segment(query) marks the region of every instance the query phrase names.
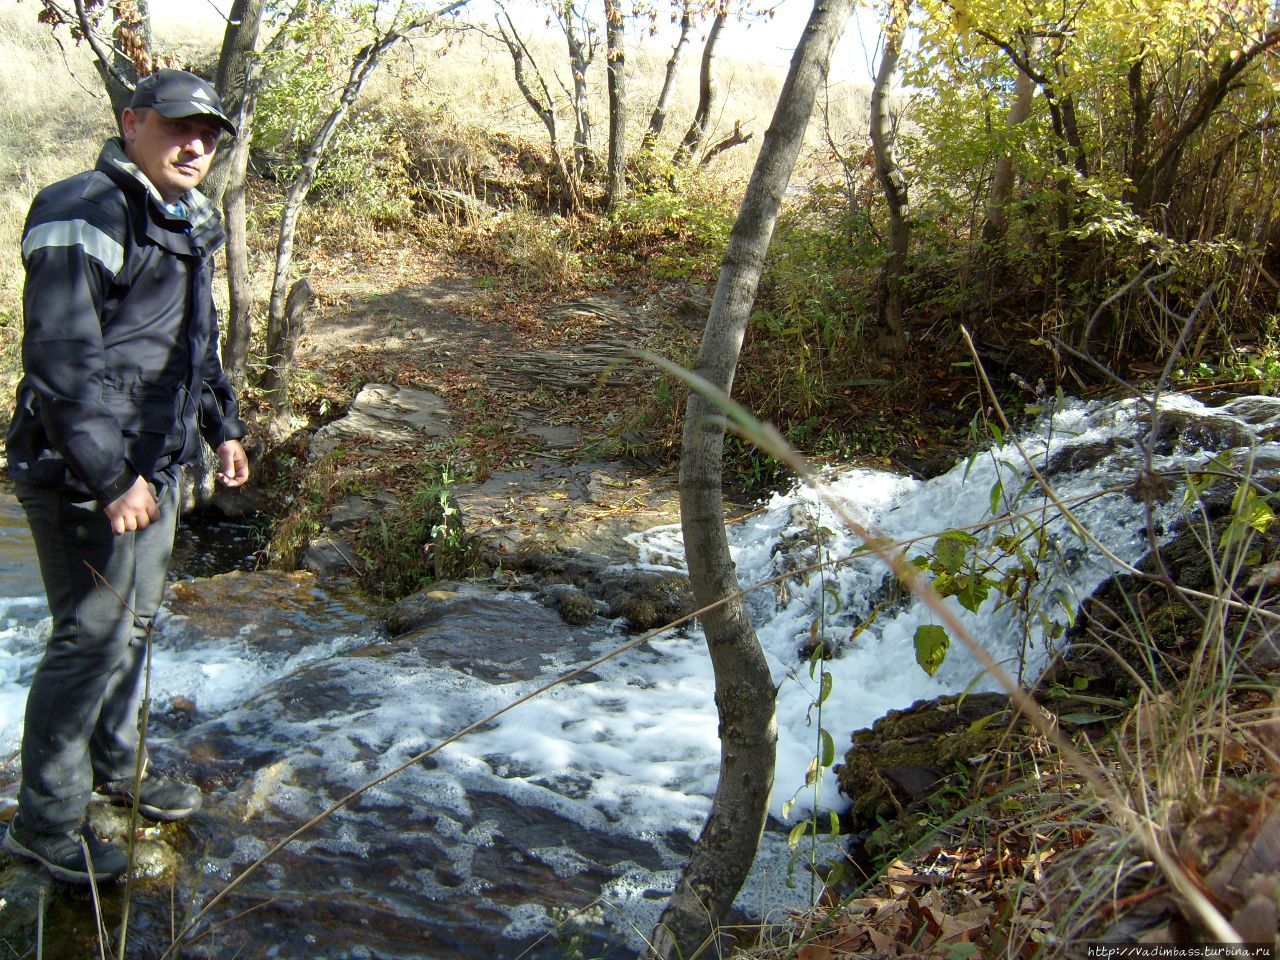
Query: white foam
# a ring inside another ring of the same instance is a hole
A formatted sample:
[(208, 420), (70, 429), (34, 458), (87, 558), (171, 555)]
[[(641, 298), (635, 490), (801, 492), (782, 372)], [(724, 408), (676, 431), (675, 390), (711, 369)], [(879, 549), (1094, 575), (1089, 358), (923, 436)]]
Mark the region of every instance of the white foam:
[[(701, 636), (692, 630), (662, 637), (594, 669), (591, 680), (555, 688), (436, 754), (434, 769), (418, 764), (364, 796), (361, 806), (428, 808), (468, 891), (481, 886), (469, 871), (473, 851), (492, 843), (501, 826), (473, 811), (472, 798), (483, 792), (558, 813), (589, 829), (625, 833), (653, 847), (665, 868), (620, 866), (604, 897), (624, 910), (635, 930), (648, 930), (682, 861), (667, 844), (671, 835), (695, 836), (702, 826), (718, 776), (720, 749), (712, 670)], [(850, 732), (920, 698), (994, 684), (958, 644), (932, 678), (915, 663), (912, 634), (931, 614), (914, 599), (884, 606), (856, 640), (849, 637), (870, 615), (886, 575), (836, 513), (812, 491), (796, 490), (773, 496), (762, 514), (729, 527), (734, 558), (743, 585), (769, 580), (807, 563), (859, 554), (836, 568), (796, 576), (753, 593), (747, 603), (777, 689), (778, 749), (772, 816), (781, 820), (784, 802), (797, 798), (788, 820), (845, 806), (830, 772), (806, 789), (805, 772), (818, 747), (819, 722), (843, 753)], [(549, 656), (542, 676), (494, 685), (442, 665), (340, 656), (369, 637), (319, 637), (295, 656), (277, 659), (255, 650), (245, 630), (178, 652), (165, 650), (162, 623), (155, 659), (153, 696), (193, 698), (203, 714), (245, 710), (267, 743), (297, 765), (322, 762), (336, 782), (363, 782), (546, 682), (554, 672), (573, 666), (567, 653)], [(937, 533), (987, 520), (996, 482), (1009, 494), (1021, 490), (1026, 474), (1018, 449), (1008, 443), (927, 482), (863, 468), (827, 478), (825, 492), (864, 523), (897, 540), (919, 538), (909, 557), (931, 549)], [(1100, 465), (1053, 477), (1059, 496), (1068, 497), (1132, 478), (1142, 453), (1131, 441), (1136, 403), (1071, 404), (1024, 441), (1024, 449), (1041, 463), (1049, 453), (1117, 439)], [(1033, 584), (1028, 597), (1036, 613), (1060, 623), (1077, 602), (1112, 571), (1062, 520), (1051, 521), (1052, 574)], [(4, 634), (0, 649), (0, 753), (17, 749), (24, 685), (39, 652), (39, 622), (25, 622)], [(1026, 674), (1033, 677), (1051, 653), (1043, 636), (1024, 638), (1019, 622), (992, 594), (977, 614), (946, 601), (995, 658), (1012, 667), (1029, 638)], [(1079, 505), (1077, 517), (1127, 563), (1138, 560), (1147, 548), (1141, 505), (1116, 494)], [(294, 711), (273, 692), (283, 676), (320, 661), (352, 690), (377, 691), (318, 717)], [(765, 915), (804, 899), (806, 880), (793, 892), (780, 882), (790, 858), (783, 838), (768, 835), (742, 903)], [(684, 563), (679, 528), (665, 526), (634, 538), (644, 568), (680, 571)], [(831, 693), (819, 713), (814, 705), (820, 682), (797, 655), (815, 621), (838, 653), (820, 667), (832, 676)], [(285, 782), (273, 787), (264, 817), (303, 819), (318, 812), (317, 792)], [(1202, 465), (1205, 453), (1191, 443), (1156, 462), (1157, 469)], [(508, 911), (513, 930), (543, 931), (549, 922), (538, 907)], [(559, 875), (578, 868), (573, 851), (539, 847), (537, 854)], [(616, 635), (581, 633), (583, 663), (621, 642)], [(1280, 405), (1240, 409), (1254, 423), (1280, 419)], [(1050, 509), (1036, 493), (1026, 493), (1017, 508)], [(1199, 404), (1179, 397), (1168, 409), (1199, 414)], [(448, 896), (425, 874), (419, 886), (430, 896)], [(526, 598), (512, 597), (511, 623), (518, 625)], [(4, 607), (18, 616), (31, 607), (23, 596)], [(1215, 410), (1212, 417), (1241, 423), (1235, 411)], [(340, 835), (343, 852), (359, 852)]]

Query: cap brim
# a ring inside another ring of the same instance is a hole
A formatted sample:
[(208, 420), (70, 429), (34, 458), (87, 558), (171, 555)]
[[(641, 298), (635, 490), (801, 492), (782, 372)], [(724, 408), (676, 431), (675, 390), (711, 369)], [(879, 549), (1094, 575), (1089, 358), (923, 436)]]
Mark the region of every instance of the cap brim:
[(168, 119), (177, 119), (198, 116), (207, 116), (213, 119), (229, 134), (233, 137), (237, 136), (237, 130), (234, 124), (224, 115), (208, 104), (197, 101), (166, 101), (168, 102), (152, 104), (152, 108)]

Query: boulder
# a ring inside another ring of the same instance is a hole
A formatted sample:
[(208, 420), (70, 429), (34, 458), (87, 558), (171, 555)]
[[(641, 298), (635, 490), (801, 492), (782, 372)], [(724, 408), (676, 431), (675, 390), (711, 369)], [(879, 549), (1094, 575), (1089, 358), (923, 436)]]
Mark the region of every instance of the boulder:
[(427, 391), (393, 385), (370, 383), (362, 388), (345, 416), (320, 428), (312, 438), (309, 455), (312, 461), (347, 443), (358, 443), (362, 450), (375, 452), (400, 444), (420, 443), (425, 439), (437, 439), (451, 436), (452, 428), (445, 402), (438, 395)]

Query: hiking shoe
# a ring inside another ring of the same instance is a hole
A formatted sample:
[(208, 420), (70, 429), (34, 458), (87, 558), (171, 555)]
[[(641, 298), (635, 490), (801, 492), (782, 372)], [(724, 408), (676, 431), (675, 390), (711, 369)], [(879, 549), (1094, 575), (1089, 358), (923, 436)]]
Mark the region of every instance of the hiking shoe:
[(126, 853), (118, 847), (100, 839), (86, 823), (74, 830), (61, 833), (39, 833), (24, 829), (16, 816), (8, 826), (2, 845), (4, 849), (16, 856), (40, 863), (57, 879), (78, 883), (112, 880), (126, 873), (129, 865)]
[[(148, 773), (141, 781), (138, 791), (137, 808), (142, 815), (150, 819), (160, 821), (173, 821), (185, 818), (201, 808), (202, 795), (198, 787), (178, 781), (158, 773)], [(95, 789), (95, 796), (117, 806), (132, 807), (134, 802), (134, 777), (129, 777), (104, 783)]]

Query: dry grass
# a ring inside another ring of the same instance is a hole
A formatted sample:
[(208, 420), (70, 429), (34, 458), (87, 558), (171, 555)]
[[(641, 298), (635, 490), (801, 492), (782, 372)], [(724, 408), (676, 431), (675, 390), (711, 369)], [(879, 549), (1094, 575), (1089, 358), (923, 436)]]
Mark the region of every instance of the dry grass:
[[(35, 7), (13, 0), (0, 0), (0, 253), (0, 317), (11, 329), (18, 314), (22, 279), (17, 243), (31, 197), (43, 186), (92, 165), (101, 141), (114, 131), (108, 105), (88, 53), (62, 31), (56, 37), (35, 21)], [(397, 49), (371, 83), (364, 102), (406, 117), (406, 124), (440, 127), (440, 138), (463, 148), (462, 163), (484, 164), (485, 142), (496, 135), (521, 140), (544, 150), (548, 136), (516, 88), (510, 55), (500, 44), (476, 31), (415, 39)], [(720, 154), (707, 173), (725, 180), (746, 180), (784, 78), (783, 70), (740, 60), (724, 49), (717, 60), (717, 101), (709, 143), (727, 134), (738, 121), (754, 135), (749, 144)], [(638, 144), (658, 93), (670, 48), (667, 40), (648, 38), (629, 49), (627, 65), (631, 110), (629, 142)], [(828, 154), (824, 144), (828, 132), (840, 144), (859, 137), (865, 128), (866, 90), (845, 84), (830, 91), (830, 119), (817, 118), (810, 131), (811, 174), (820, 169)], [(217, 49), (221, 24), (213, 18), (200, 19), (194, 28), (171, 17), (156, 16), (157, 50), (178, 63), (208, 65)], [(687, 50), (669, 113), (662, 151), (672, 151), (687, 126), (695, 108), (702, 37), (695, 35)], [(568, 68), (563, 41), (550, 34), (527, 39), (558, 97), (560, 112), (567, 111)], [(588, 72), (594, 125), (593, 147), (602, 154), (606, 136), (605, 73), (602, 53)], [(12, 336), (0, 335), (0, 351), (12, 358)], [(560, 118), (563, 140), (572, 132), (567, 114)]]
[[(0, 392), (6, 405), (17, 375), (17, 348), (22, 280), (19, 246), (23, 225), (32, 198), (43, 186), (93, 166), (102, 141), (116, 130), (106, 98), (88, 52), (61, 30), (56, 36), (36, 21), (37, 7), (12, 0), (0, 0)], [(167, 50), (174, 50), (183, 60), (216, 49), (216, 33), (176, 36), (168, 32), (178, 25), (158, 23), (158, 42)]]
[(21, 277), (19, 242), (30, 198), (43, 186), (91, 165), (103, 138), (111, 133), (112, 123), (105, 96), (99, 93), (101, 85), (84, 52), (67, 41), (65, 50), (34, 20), (34, 8), (9, 0), (0, 7), (0, 141), (0, 313), (12, 317), (20, 295)]

